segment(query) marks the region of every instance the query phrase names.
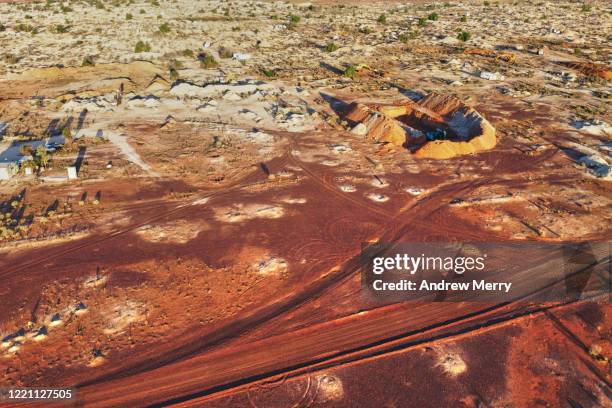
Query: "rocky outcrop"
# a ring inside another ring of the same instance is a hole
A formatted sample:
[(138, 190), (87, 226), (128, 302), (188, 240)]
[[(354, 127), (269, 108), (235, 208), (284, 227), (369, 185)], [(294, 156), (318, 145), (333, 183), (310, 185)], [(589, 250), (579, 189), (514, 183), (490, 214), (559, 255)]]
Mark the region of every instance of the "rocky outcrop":
[(496, 145), (495, 128), (474, 109), (466, 105), (456, 97), (432, 93), (418, 102), (407, 101), (389, 105), (367, 105), (356, 102), (350, 106), (345, 118), (351, 125), (353, 133), (364, 135), (367, 139), (407, 148), (418, 158), (447, 159), (460, 155), (471, 154), (490, 149)]

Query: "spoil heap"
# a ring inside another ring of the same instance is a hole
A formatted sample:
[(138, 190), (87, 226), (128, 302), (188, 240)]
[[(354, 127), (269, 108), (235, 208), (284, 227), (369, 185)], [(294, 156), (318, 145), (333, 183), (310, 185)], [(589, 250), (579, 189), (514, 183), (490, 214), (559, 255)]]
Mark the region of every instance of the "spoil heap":
[(367, 105), (359, 103), (351, 104), (345, 117), (352, 126), (353, 133), (363, 135), (370, 140), (386, 143), (407, 148), (417, 156), (422, 158), (445, 159), (459, 155), (470, 154), (493, 148), (496, 143), (495, 128), (474, 109), (466, 105), (456, 97), (432, 93), (418, 102), (403, 102), (390, 105)]
[(575, 70), (580, 72), (588, 77), (599, 77), (608, 80), (612, 80), (612, 72), (609, 68), (602, 64), (597, 64), (589, 62), (562, 62), (561, 64), (567, 67)]

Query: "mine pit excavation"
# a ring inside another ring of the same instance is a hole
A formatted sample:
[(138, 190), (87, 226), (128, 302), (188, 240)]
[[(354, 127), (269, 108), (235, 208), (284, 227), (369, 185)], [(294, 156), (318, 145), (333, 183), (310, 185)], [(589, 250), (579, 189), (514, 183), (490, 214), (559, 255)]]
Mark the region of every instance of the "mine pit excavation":
[(351, 127), (351, 132), (376, 142), (406, 148), (416, 157), (431, 159), (447, 159), (462, 155), (472, 154), (491, 149), (496, 145), (496, 130), (481, 114), (454, 96), (432, 93), (417, 102), (403, 101), (388, 105), (353, 103), (348, 107), (345, 118)]

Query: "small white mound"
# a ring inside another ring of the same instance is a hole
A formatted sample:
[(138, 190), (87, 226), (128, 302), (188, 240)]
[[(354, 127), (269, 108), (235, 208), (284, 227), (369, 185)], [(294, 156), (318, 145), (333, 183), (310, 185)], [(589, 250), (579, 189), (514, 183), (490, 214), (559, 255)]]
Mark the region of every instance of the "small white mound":
[(354, 192), (357, 190), (355, 186), (347, 184), (343, 185), (340, 185), (339, 188), (344, 192)]
[(455, 377), (463, 373), (467, 370), (467, 366), (460, 354), (457, 350), (446, 348), (441, 348), (436, 350), (437, 354), (437, 362), (436, 366), (442, 367), (445, 373), (452, 377)]
[(333, 401), (337, 401), (342, 399), (344, 395), (344, 391), (342, 381), (337, 377), (332, 375), (328, 375), (324, 374), (316, 377), (318, 385), (318, 397), (322, 402)]
[(283, 259), (274, 257), (270, 257), (272, 258), (263, 259), (253, 265), (258, 274), (265, 275), (276, 275), (281, 274), (287, 271), (288, 267), (287, 262)]
[(405, 189), (406, 192), (414, 196), (416, 196), (422, 194), (424, 191), (424, 189), (416, 187), (409, 187)]
[(389, 197), (383, 194), (377, 193), (371, 193), (366, 196), (373, 201), (380, 202), (385, 202), (389, 200)]
[(300, 198), (284, 197), (286, 198), (282, 198), (281, 201), (288, 204), (303, 204), (307, 202), (308, 201), (304, 198)]

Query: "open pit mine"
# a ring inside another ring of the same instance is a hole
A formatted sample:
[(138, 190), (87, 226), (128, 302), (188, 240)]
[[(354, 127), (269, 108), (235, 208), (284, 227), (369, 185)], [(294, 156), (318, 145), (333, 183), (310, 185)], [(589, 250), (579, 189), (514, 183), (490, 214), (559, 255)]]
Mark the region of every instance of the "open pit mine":
[(416, 157), (436, 159), (448, 159), (459, 155), (472, 154), (493, 148), (496, 143), (495, 128), (474, 109), (468, 107), (456, 97), (430, 94), (417, 102), (400, 102), (389, 105), (365, 105), (357, 103), (351, 105), (345, 119), (355, 124), (350, 132), (363, 136), (375, 142), (386, 143), (396, 146), (404, 147), (414, 153)]
[(610, 240), (612, 233), (611, 3), (602, 0), (402, 2), (398, 1), (96, 0), (0, 0), (0, 407), (204, 407), (208, 408), (551, 407), (584, 408), (612, 406), (612, 309), (610, 305)]

